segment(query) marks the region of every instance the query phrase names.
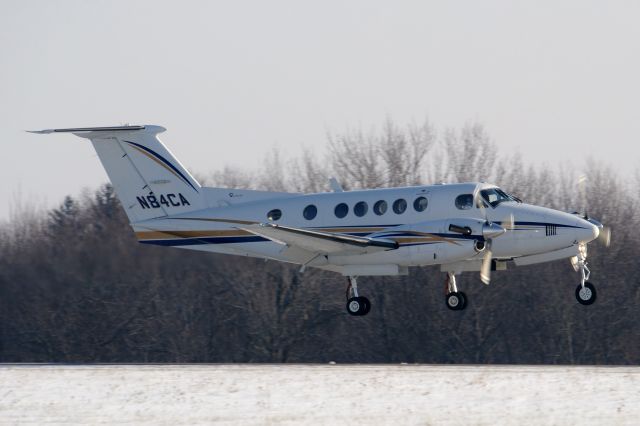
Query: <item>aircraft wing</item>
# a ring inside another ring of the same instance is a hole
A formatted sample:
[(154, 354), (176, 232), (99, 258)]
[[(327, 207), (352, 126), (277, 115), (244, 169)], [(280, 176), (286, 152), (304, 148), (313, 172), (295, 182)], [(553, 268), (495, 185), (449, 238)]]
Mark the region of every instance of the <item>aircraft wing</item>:
[(299, 248), (309, 252), (323, 254), (362, 254), (380, 251), (398, 249), (398, 243), (388, 239), (361, 237), (343, 234), (333, 233), (315, 230), (310, 230), (285, 226), (269, 223), (265, 223), (238, 228), (243, 230), (289, 247)]

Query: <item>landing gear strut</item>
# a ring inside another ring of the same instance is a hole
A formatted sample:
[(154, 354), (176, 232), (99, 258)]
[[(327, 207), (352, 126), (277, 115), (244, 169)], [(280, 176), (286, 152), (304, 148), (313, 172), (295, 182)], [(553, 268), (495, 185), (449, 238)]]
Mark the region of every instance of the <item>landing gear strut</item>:
[(597, 294), (594, 285), (588, 281), (590, 274), (590, 270), (588, 269), (586, 260), (587, 254), (586, 244), (579, 247), (579, 254), (571, 259), (573, 267), (577, 271), (581, 272), (581, 283), (577, 287), (575, 291), (575, 296), (578, 302), (583, 305), (592, 305), (596, 300)]
[(370, 310), (371, 306), (369, 299), (358, 294), (357, 281), (357, 277), (353, 276), (348, 276), (348, 285), (346, 293), (347, 302), (346, 306), (349, 314), (355, 316), (363, 316), (368, 314)]
[(455, 273), (449, 271), (447, 277), (445, 280), (445, 299), (447, 307), (451, 310), (461, 310), (465, 309), (467, 301), (466, 296), (463, 292), (459, 292), (456, 284)]

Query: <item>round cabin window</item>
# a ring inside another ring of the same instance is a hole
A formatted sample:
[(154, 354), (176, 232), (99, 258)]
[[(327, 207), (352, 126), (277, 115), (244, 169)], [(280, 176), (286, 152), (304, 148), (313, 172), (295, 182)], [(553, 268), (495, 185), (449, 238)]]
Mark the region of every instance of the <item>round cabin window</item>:
[(314, 219), (316, 217), (317, 213), (317, 207), (314, 205), (307, 205), (303, 211), (303, 215), (305, 219), (310, 220)]
[(387, 202), (383, 200), (378, 200), (374, 205), (373, 210), (376, 215), (382, 215), (386, 213), (388, 206), (387, 207)]
[(407, 207), (407, 203), (406, 200), (402, 199), (397, 199), (393, 204), (393, 210), (396, 214), (400, 214), (404, 213)]
[(346, 203), (339, 203), (335, 208), (334, 212), (336, 217), (340, 218), (344, 218), (348, 213), (349, 209)]
[(427, 198), (423, 197), (419, 197), (417, 198), (416, 198), (413, 204), (414, 208), (417, 212), (422, 212), (426, 209), (428, 205), (428, 201)]
[(280, 209), (274, 209), (270, 211), (269, 211), (267, 215), (267, 219), (270, 221), (275, 221), (279, 220), (282, 216), (282, 213)]
[(366, 202), (362, 201), (355, 204), (354, 209), (354, 214), (359, 217), (360, 217), (364, 216), (367, 212), (368, 210), (368, 206)]

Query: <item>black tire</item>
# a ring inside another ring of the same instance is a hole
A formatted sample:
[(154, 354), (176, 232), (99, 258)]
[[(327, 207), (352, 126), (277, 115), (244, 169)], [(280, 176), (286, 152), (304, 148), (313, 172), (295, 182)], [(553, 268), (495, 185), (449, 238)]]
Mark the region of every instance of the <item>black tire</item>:
[(463, 296), (458, 292), (452, 292), (447, 294), (445, 299), (446, 305), (450, 310), (458, 310), (463, 309), (465, 302)]
[(364, 308), (361, 314), (362, 316), (366, 315), (370, 312), (371, 306), (371, 304), (368, 298), (364, 297), (360, 297), (361, 301), (362, 300), (364, 307)]
[(580, 304), (585, 305), (590, 305), (595, 302), (597, 297), (597, 293), (595, 287), (589, 282), (585, 282), (583, 290), (582, 285), (578, 285), (576, 289), (575, 294), (576, 299)]
[(464, 310), (467, 306), (467, 299), (468, 301), (466, 294), (463, 292), (458, 292), (458, 293), (462, 300), (462, 303), (458, 309), (459, 310)]
[(353, 297), (348, 299), (346, 307), (349, 314), (355, 316), (362, 316), (367, 315), (371, 308), (371, 304), (369, 300), (365, 297)]

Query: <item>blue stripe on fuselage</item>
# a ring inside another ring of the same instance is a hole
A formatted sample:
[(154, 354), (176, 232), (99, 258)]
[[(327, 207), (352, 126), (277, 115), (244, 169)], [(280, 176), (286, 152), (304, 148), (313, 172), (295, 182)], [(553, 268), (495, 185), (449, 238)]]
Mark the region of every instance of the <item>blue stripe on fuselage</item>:
[(239, 237), (202, 237), (177, 239), (159, 240), (143, 240), (138, 242), (145, 244), (149, 244), (167, 246), (182, 246), (193, 245), (216, 244), (230, 244), (237, 243), (258, 242), (271, 241), (267, 239), (259, 236), (243, 236)]
[(573, 225), (559, 224), (555, 223), (535, 222), (529, 222), (523, 221), (525, 222), (514, 222), (515, 227), (516, 226), (520, 225), (525, 226), (553, 226), (566, 228), (587, 229), (587, 228), (582, 227)]
[[(248, 235), (250, 236), (226, 237), (199, 237), (178, 239), (156, 240), (143, 240), (138, 242), (144, 244), (148, 244), (166, 246), (182, 246), (212, 244), (230, 244), (271, 241), (269, 239), (258, 236)], [(363, 236), (380, 233), (380, 237), (386, 238), (395, 237), (419, 237), (424, 235), (411, 231), (401, 231), (385, 233), (380, 231), (376, 232), (354, 232), (346, 233), (346, 235)], [(483, 236), (446, 233), (428, 233), (431, 235), (446, 238), (464, 240), (475, 240), (484, 241)], [(553, 226), (569, 228), (587, 229), (579, 226), (537, 222), (515, 222), (515, 225), (530, 226)], [(418, 245), (439, 243), (441, 242), (427, 242), (423, 243), (412, 243), (401, 245), (404, 247), (412, 245)], [(357, 226), (342, 226), (342, 228), (354, 227), (373, 227), (376, 225), (367, 226), (359, 225)], [(328, 226), (322, 228), (336, 228), (339, 226)], [(315, 230), (321, 228), (311, 228)]]

